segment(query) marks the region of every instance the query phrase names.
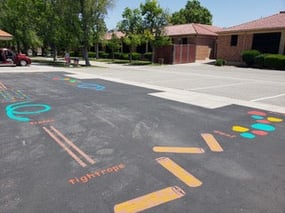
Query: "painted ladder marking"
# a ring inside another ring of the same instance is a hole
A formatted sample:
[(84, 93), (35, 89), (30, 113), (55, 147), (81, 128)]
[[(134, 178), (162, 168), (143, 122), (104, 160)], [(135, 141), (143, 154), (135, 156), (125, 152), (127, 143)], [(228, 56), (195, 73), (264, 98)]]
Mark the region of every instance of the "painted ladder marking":
[[(66, 146), (66, 144), (72, 148), (83, 157), (87, 161), (91, 164), (93, 164), (96, 162), (92, 159), (85, 153), (80, 149), (71, 141), (62, 134), (62, 133), (52, 126), (51, 125), (50, 130), (48, 128), (44, 127), (43, 128), (46, 133), (68, 153), (77, 163), (83, 167), (85, 167), (88, 165), (80, 159), (75, 153)], [(64, 142), (67, 143), (65, 144), (64, 144)], [(63, 139), (64, 141), (61, 140)], [(57, 134), (54, 134), (55, 133)], [(58, 138), (59, 137), (61, 138)]]
[(205, 133), (201, 134), (201, 135), (209, 147), (211, 151), (216, 152), (222, 152), (224, 151), (220, 144), (219, 143), (212, 134)]
[(183, 182), (190, 187), (198, 187), (202, 185), (202, 182), (191, 174), (185, 170), (169, 158), (165, 157), (161, 157), (161, 158), (156, 159), (157, 162), (171, 173)]
[(147, 209), (166, 203), (180, 198), (184, 196), (185, 196), (185, 192), (180, 188), (177, 186), (172, 186), (174, 187), (169, 187), (140, 197), (121, 203), (114, 206), (114, 212), (117, 213), (131, 213), (140, 212)]
[(0, 83), (0, 89), (2, 89), (6, 90), (7, 88), (1, 81)]
[(204, 149), (200, 148), (192, 147), (163, 147), (155, 146), (157, 147), (153, 147), (153, 151), (155, 152), (172, 153), (180, 153), (197, 154), (201, 154), (205, 153)]

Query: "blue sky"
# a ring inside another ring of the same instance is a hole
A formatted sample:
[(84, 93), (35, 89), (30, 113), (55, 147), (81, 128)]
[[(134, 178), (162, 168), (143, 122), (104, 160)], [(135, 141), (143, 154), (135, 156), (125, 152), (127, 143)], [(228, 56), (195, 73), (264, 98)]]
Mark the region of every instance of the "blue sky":
[[(285, 11), (285, 0), (200, 0), (201, 5), (206, 8), (212, 13), (213, 17), (213, 25), (221, 27), (228, 27), (240, 24), (257, 19), (275, 14), (281, 11)], [(139, 7), (140, 3), (144, 3), (146, 0), (115, 0), (115, 4), (113, 8), (109, 10), (107, 18), (105, 19), (108, 29), (112, 29), (116, 27), (117, 23), (122, 19), (122, 14), (123, 10), (127, 7), (134, 9)], [(186, 6), (187, 0), (157, 0), (162, 8), (167, 9), (172, 13), (177, 11)]]

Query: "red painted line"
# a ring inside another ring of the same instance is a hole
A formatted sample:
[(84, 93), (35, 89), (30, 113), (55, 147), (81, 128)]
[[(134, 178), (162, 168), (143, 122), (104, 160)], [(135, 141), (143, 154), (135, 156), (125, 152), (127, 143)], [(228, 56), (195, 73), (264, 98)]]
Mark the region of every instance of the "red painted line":
[(77, 163), (83, 167), (86, 167), (87, 166), (86, 163), (85, 163), (78, 157), (63, 143), (57, 138), (55, 134), (54, 134), (49, 130), (45, 127), (43, 127), (44, 131), (57, 143), (74, 159)]
[(51, 129), (61, 137), (65, 142), (75, 150), (90, 163), (93, 164), (96, 162), (92, 159), (85, 153), (79, 148), (71, 141), (67, 138), (60, 132), (55, 128), (52, 126), (51, 125)]

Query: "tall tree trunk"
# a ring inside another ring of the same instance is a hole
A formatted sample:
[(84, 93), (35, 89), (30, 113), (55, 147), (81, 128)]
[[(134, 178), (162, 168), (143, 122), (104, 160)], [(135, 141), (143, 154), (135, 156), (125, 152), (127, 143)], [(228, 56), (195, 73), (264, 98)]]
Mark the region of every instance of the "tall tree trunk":
[(88, 55), (88, 49), (85, 45), (85, 47), (83, 47), (83, 57), (85, 61), (85, 65), (87, 66), (91, 66)]
[(96, 42), (96, 47), (95, 45), (96, 51), (96, 59), (99, 59), (99, 44), (100, 43)]

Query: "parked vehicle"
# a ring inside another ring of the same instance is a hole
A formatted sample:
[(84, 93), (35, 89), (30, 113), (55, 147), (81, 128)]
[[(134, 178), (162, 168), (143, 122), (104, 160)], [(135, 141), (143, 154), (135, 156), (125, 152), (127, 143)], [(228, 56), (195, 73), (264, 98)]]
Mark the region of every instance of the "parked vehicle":
[(9, 64), (14, 65), (12, 64), (19, 66), (26, 66), (30, 64), (32, 62), (30, 58), (24, 54), (17, 54), (12, 51), (12, 50), (5, 48), (0, 48), (0, 65), (3, 64), (1, 65)]

